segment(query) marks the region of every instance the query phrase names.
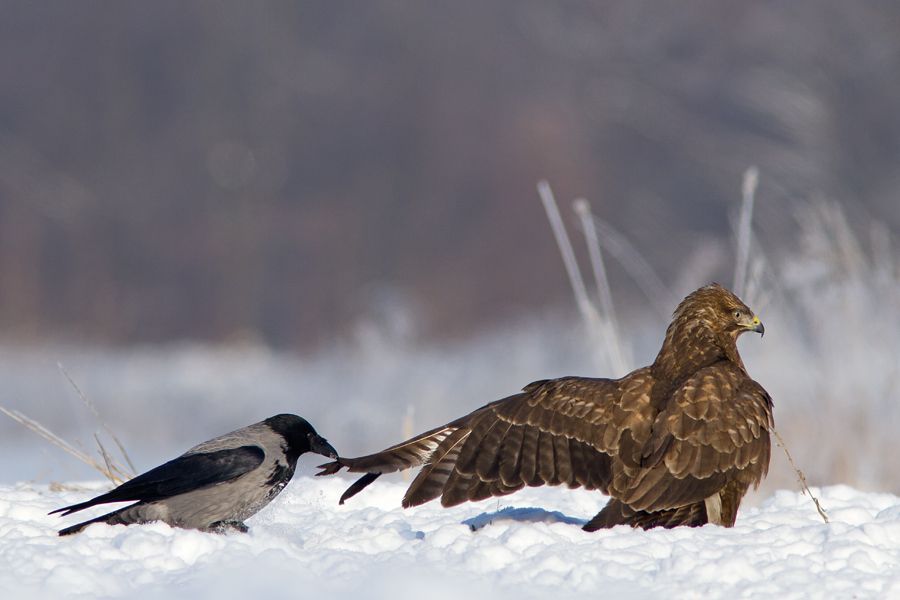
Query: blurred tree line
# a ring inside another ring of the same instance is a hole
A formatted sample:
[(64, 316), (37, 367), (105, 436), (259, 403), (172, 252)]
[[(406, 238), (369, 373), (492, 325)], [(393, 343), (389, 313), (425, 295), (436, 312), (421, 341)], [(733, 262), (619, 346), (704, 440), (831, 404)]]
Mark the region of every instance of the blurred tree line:
[[(164, 2), (3, 2), (0, 20), (0, 333), (8, 338), (58, 338), (123, 343), (192, 339), (215, 342), (248, 337), (278, 346), (301, 347), (344, 333), (360, 315), (405, 303), (426, 335), (472, 331), (493, 321), (569, 300), (567, 284), (533, 185), (549, 178), (561, 201), (586, 195), (598, 216), (628, 234), (674, 286), (675, 275), (692, 265), (708, 279), (729, 272), (729, 215), (739, 196), (741, 172), (753, 163), (762, 171), (757, 218), (768, 239), (790, 239), (793, 229), (788, 201), (819, 195), (840, 200), (861, 215), (900, 227), (900, 3), (891, 1), (699, 2), (412, 2)], [(626, 278), (613, 267), (613, 283)]]

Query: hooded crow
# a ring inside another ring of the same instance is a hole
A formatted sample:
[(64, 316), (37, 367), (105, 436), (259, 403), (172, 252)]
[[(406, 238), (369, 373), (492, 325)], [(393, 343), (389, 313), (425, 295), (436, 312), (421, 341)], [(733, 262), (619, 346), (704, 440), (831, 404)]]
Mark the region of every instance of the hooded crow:
[(249, 530), (243, 522), (268, 504), (291, 481), (299, 456), (309, 451), (336, 459), (337, 453), (304, 418), (291, 414), (279, 414), (263, 421), (201, 443), (177, 458), (136, 477), (108, 492), (85, 502), (58, 509), (50, 513), (65, 516), (96, 505), (118, 502), (136, 502), (129, 506), (61, 530), (59, 536), (77, 533), (92, 523), (122, 524), (126, 525), (162, 521), (176, 527), (223, 533), (229, 529), (245, 532)]

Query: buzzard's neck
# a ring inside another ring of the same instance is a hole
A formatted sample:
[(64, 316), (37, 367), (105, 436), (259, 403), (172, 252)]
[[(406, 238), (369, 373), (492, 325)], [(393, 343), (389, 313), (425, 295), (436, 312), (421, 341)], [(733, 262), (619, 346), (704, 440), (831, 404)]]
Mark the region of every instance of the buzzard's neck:
[(723, 360), (732, 362), (744, 370), (744, 366), (733, 340), (728, 340), (724, 343), (708, 329), (695, 323), (692, 328), (690, 323), (683, 327), (669, 327), (662, 347), (652, 367), (670, 381), (682, 381), (703, 368)]

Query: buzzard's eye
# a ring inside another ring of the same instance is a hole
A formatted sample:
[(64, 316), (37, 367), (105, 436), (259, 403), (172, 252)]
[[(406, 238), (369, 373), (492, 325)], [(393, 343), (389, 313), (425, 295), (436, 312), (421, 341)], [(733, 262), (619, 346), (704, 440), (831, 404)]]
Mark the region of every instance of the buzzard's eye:
[(741, 311), (737, 310), (735, 312), (734, 310), (734, 315), (735, 319), (740, 319), (741, 315)]

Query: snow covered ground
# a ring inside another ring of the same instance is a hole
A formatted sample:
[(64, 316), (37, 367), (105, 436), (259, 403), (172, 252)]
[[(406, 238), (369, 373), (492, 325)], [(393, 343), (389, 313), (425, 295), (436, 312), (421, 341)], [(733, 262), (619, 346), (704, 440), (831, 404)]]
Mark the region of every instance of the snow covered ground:
[(605, 502), (601, 494), (555, 488), (530, 489), (506, 498), (445, 509), (434, 503), (406, 511), (398, 507), (405, 483), (380, 480), (342, 507), (336, 502), (349, 480), (337, 478), (314, 478), (300, 474), (277, 500), (249, 521), (251, 533), (220, 535), (173, 529), (162, 524), (126, 527), (94, 525), (78, 536), (57, 538), (58, 527), (76, 522), (74, 517), (47, 516), (49, 510), (87, 498), (105, 487), (100, 481), (61, 491), (42, 485), (24, 483), (0, 486), (0, 587), (5, 598), (100, 598), (105, 597), (186, 598), (459, 598), (461, 594), (507, 598), (587, 597), (620, 598), (900, 598), (900, 498), (892, 495), (863, 493), (842, 485), (816, 490), (832, 519), (824, 525), (808, 497), (785, 490), (740, 513), (736, 527), (640, 531), (623, 527), (589, 534), (578, 528)]
[[(87, 498), (104, 486), (98, 482), (80, 487), (17, 481), (76, 481), (96, 474), (11, 420), (0, 418), (0, 598), (115, 597), (250, 597), (459, 598), (461, 592), (501, 598), (592, 597), (615, 598), (900, 598), (900, 498), (839, 486), (822, 488), (821, 498), (833, 521), (824, 525), (807, 497), (775, 489), (794, 486), (795, 476), (780, 450), (774, 448), (770, 473), (759, 493), (748, 497), (736, 527), (644, 532), (622, 529), (586, 534), (577, 526), (600, 510), (602, 495), (557, 489), (528, 490), (507, 498), (445, 510), (434, 504), (403, 512), (398, 508), (404, 484), (382, 480), (342, 508), (336, 502), (347, 480), (309, 478), (309, 464), (275, 503), (251, 520), (249, 535), (216, 536), (152, 525), (131, 528), (96, 526), (73, 538), (59, 539), (54, 532), (76, 520), (46, 516), (49, 510)], [(61, 362), (129, 450), (140, 472), (203, 440), (282, 411), (302, 414), (346, 456), (367, 453), (454, 418), (517, 390), (532, 380), (565, 375), (621, 376), (588, 340), (581, 324), (563, 316), (543, 313), (464, 340), (423, 341), (381, 321), (362, 322), (356, 335), (302, 356), (262, 347), (177, 345), (137, 348), (109, 348), (56, 344), (30, 346), (0, 338), (1, 405), (21, 411), (94, 453), (93, 435), (102, 429), (57, 368)], [(767, 297), (750, 302), (766, 321), (767, 337), (741, 340), (741, 351), (750, 373), (774, 396), (777, 427), (811, 483), (845, 483), (869, 490), (900, 490), (900, 472), (888, 457), (900, 452), (896, 428), (900, 413), (900, 336), (884, 334), (900, 330), (900, 265), (886, 235), (873, 235), (871, 258), (840, 217), (826, 212), (831, 226), (811, 214), (802, 218), (798, 252), (772, 266)], [(668, 318), (635, 308), (621, 328), (635, 366), (651, 362)]]

